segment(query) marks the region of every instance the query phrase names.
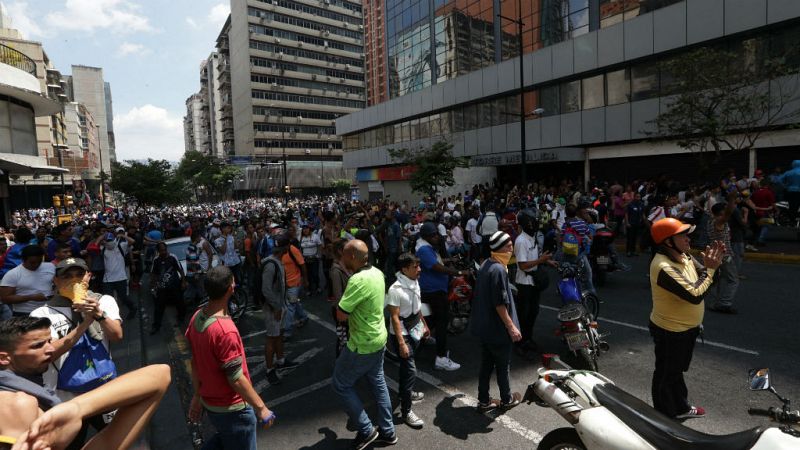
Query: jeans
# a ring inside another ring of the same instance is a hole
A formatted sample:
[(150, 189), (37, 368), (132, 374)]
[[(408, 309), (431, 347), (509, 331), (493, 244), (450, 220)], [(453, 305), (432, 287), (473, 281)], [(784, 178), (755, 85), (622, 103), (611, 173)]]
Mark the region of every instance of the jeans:
[(286, 314), (284, 315), (283, 324), (284, 336), (288, 338), (292, 335), (295, 321), (303, 320), (307, 320), (308, 316), (302, 305), (299, 297), (301, 286), (297, 286), (295, 287), (287, 288), (287, 300), (288, 298)]
[(206, 440), (202, 448), (204, 450), (257, 450), (256, 430), (257, 422), (257, 418), (252, 407), (248, 406), (242, 410), (224, 413), (220, 413), (207, 411), (208, 418), (216, 430), (216, 432), (210, 439)]
[(739, 284), (739, 280), (734, 259), (726, 256), (727, 258), (715, 273), (715, 278), (711, 287), (714, 299), (713, 306), (718, 307), (731, 307)]
[(206, 296), (204, 288), (204, 274), (197, 273), (190, 277), (187, 275), (187, 287), (183, 294), (184, 299), (187, 304), (194, 306), (199, 305)]
[(596, 293), (595, 288), (593, 284), (593, 274), (592, 270), (591, 265), (588, 259), (588, 255), (584, 254), (578, 257), (578, 264), (581, 268), (581, 275), (580, 279), (582, 291)]
[(688, 391), (684, 380), (683, 373), (688, 371), (693, 354), (696, 339), (699, 334), (699, 326), (683, 332), (670, 332), (659, 327), (651, 322), (649, 326), (655, 345), (655, 369), (653, 375), (651, 390), (654, 408), (669, 417), (675, 417), (688, 411), (691, 407), (687, 399)]
[(770, 226), (765, 224), (760, 226), (757, 238), (757, 243), (761, 244), (765, 244), (769, 230)]
[(4, 321), (10, 319), (12, 316), (12, 311), (10, 307), (4, 304), (0, 304), (0, 321)]
[(121, 281), (109, 282), (103, 282), (102, 287), (102, 293), (105, 295), (109, 295), (114, 296), (118, 304), (124, 304), (130, 311), (134, 311), (136, 307), (133, 302), (128, 296), (128, 280), (119, 280)]
[(421, 294), (421, 301), (429, 305), (433, 318), (433, 323), (435, 331), (436, 345), (436, 352), (438, 357), (443, 357), (447, 356), (447, 342), (449, 318), (449, 306), (446, 292), (429, 292)]
[[(399, 394), (401, 406), (401, 413), (403, 417), (411, 411), (412, 403), (411, 397), (415, 384), (417, 371), (414, 356), (420, 343), (406, 335), (403, 338), (409, 351), (409, 357), (405, 359), (400, 358), (399, 375)], [(396, 336), (390, 334), (389, 338), (392, 342), (395, 351), (398, 356), (400, 355), (399, 346)]]
[(356, 424), (358, 432), (364, 435), (371, 433), (373, 425), (365, 411), (362, 403), (357, 393), (355, 385), (361, 378), (365, 378), (371, 388), (378, 412), (377, 426), (384, 435), (393, 435), (395, 431), (392, 415), (392, 408), (388, 388), (385, 381), (383, 365), (384, 361), (384, 348), (372, 354), (358, 354), (345, 347), (336, 361), (332, 378), (332, 385), (333, 389), (339, 397), (351, 423)]
[(744, 241), (733, 242), (732, 240), (731, 244), (732, 250), (734, 257), (734, 261), (737, 273), (737, 274), (741, 274), (741, 267), (743, 260), (745, 252), (745, 245)]
[[(522, 337), (520, 344), (532, 342), (533, 329), (540, 310), (540, 290), (534, 286), (530, 285), (518, 284), (518, 295), (514, 298), (520, 325), (520, 330)], [(544, 270), (541, 266), (538, 270)]]
[(179, 325), (183, 324), (186, 314), (186, 307), (181, 290), (178, 288), (176, 289), (160, 289), (156, 291), (156, 295), (154, 299), (154, 318), (152, 327), (155, 329), (159, 329), (162, 323), (165, 311), (168, 304), (172, 304), (176, 307), (177, 313), (176, 321)]
[(511, 400), (510, 379), (510, 370), (511, 352), (512, 346), (511, 342), (504, 344), (492, 344), (481, 342), (481, 364), (479, 373), (478, 394), (478, 400), (482, 403), (488, 403), (490, 400), (489, 387), (492, 371), (496, 372), (497, 383), (500, 393), (500, 398), (502, 402), (508, 402)]

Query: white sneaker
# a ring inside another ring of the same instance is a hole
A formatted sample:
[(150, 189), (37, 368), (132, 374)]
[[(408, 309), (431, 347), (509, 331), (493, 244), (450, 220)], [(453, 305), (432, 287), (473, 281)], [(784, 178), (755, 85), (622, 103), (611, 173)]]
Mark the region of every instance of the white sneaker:
[(435, 369), (438, 370), (453, 371), (458, 370), (461, 366), (457, 363), (450, 359), (449, 356), (441, 357), (436, 356), (435, 361)]
[(409, 426), (416, 429), (421, 429), (424, 425), (424, 421), (416, 415), (413, 411), (409, 411), (404, 417), (403, 415), (403, 421)]

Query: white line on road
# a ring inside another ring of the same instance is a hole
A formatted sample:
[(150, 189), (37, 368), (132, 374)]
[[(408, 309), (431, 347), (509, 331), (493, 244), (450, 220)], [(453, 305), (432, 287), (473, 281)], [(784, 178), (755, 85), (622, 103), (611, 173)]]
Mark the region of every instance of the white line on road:
[(254, 337), (259, 336), (266, 333), (265, 329), (260, 331), (254, 332), (248, 334), (244, 336), (242, 336), (242, 339), (245, 340)]
[(319, 382), (312, 384), (283, 396), (266, 402), (269, 408), (274, 408), (281, 404), (299, 397), (306, 394), (317, 390), (327, 386), (331, 384), (331, 378), (327, 378)]
[[(315, 347), (303, 353), (293, 360), (297, 363), (297, 366), (293, 368), (280, 371), (281, 374), (285, 375), (292, 372), (298, 367), (315, 356), (323, 350), (323, 347)], [(260, 393), (269, 386), (269, 382), (265, 378), (254, 386), (255, 390)], [(255, 378), (255, 374), (265, 371), (266, 367), (266, 363), (260, 363), (251, 373), (251, 379)]]
[[(443, 381), (418, 369), (417, 372), (417, 378), (427, 383), (436, 388), (448, 396), (453, 398), (468, 407), (477, 407), (478, 403), (477, 399), (462, 392), (456, 388), (447, 384)], [(528, 440), (538, 443), (542, 440), (542, 435), (534, 431), (527, 428), (509, 416), (507, 415), (499, 415), (492, 418), (506, 428)], [(317, 316), (309, 313), (308, 315), (310, 319), (329, 330), (335, 332), (335, 327), (327, 321), (324, 321)], [(387, 383), (391, 389), (398, 391), (397, 382), (386, 376)]]
[[(757, 351), (746, 349), (712, 341), (707, 341), (701, 341), (707, 345), (753, 355), (758, 356), (759, 352)], [(601, 318), (597, 319), (602, 322), (606, 322), (630, 328), (642, 331), (649, 332), (649, 328), (642, 326), (619, 321), (611, 319)], [(543, 305), (541, 305), (541, 308), (555, 311), (559, 311), (559, 308)]]

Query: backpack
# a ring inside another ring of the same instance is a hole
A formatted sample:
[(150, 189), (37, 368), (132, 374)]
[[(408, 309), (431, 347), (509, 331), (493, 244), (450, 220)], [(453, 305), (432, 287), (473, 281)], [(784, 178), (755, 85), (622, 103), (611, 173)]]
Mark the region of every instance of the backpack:
[(67, 357), (58, 372), (57, 388), (61, 390), (80, 393), (88, 392), (100, 386), (117, 377), (116, 367), (103, 343), (90, 337), (87, 333), (84, 333), (69, 352)]
[(581, 234), (575, 229), (570, 221), (566, 221), (564, 231), (562, 235), (562, 251), (564, 255), (577, 257), (579, 254), (583, 243)]

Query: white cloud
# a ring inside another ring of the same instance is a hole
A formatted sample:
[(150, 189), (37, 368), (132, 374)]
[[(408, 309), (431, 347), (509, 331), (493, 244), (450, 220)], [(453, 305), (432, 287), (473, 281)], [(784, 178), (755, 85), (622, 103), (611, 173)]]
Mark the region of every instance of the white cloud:
[(227, 19), (227, 18), (230, 13), (230, 4), (226, 2), (215, 5), (210, 11), (208, 17), (209, 22), (216, 27), (222, 27)]
[(165, 109), (151, 104), (146, 104), (139, 107), (134, 107), (122, 115), (115, 116), (114, 120), (117, 160), (162, 159), (173, 161), (179, 161), (184, 152), (183, 125), (182, 118), (178, 117)]
[(199, 29), (199, 26), (195, 20), (191, 17), (186, 17), (185, 21), (191, 28), (195, 29)]
[(11, 18), (12, 24), (11, 28), (17, 29), (27, 38), (40, 37), (44, 35), (43, 31), (39, 26), (30, 16), (28, 2), (22, 1), (14, 1), (6, 5), (8, 16)]
[(147, 48), (140, 44), (131, 43), (127, 42), (123, 42), (118, 49), (118, 56), (121, 57), (132, 55), (143, 55), (149, 53), (149, 51)]
[(128, 0), (66, 0), (63, 10), (48, 13), (45, 17), (45, 21), (49, 27), (62, 30), (92, 32), (99, 29), (106, 29), (119, 33), (142, 32), (154, 31), (147, 17), (139, 13), (139, 6)]

